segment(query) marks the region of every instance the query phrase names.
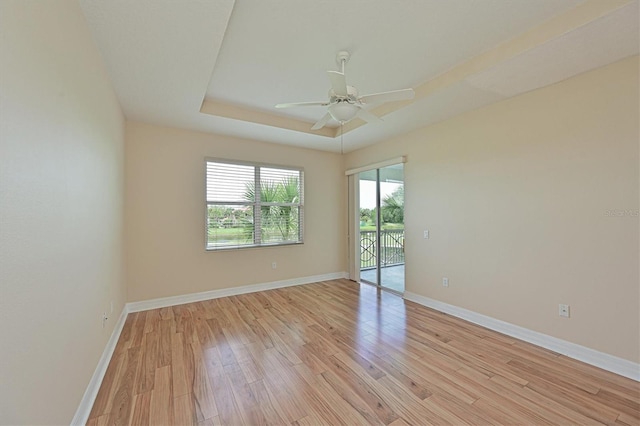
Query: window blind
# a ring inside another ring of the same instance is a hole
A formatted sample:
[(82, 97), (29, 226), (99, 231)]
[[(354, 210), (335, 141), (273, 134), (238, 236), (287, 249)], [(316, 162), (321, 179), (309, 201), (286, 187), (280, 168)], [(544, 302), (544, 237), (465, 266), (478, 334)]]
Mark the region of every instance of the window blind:
[(299, 168), (250, 163), (244, 163), (215, 159), (206, 159), (206, 246), (208, 250), (279, 245), (286, 244), (297, 244), (303, 242), (304, 206), (304, 171)]

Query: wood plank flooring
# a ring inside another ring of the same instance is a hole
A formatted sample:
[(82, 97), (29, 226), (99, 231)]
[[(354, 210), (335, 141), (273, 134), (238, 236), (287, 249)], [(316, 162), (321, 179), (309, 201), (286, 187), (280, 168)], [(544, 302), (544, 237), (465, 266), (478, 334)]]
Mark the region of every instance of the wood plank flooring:
[(639, 383), (407, 301), (395, 295), (346, 280), (337, 280), (212, 300), (129, 314), (87, 424), (214, 425), (276, 425), (367, 424), (404, 425), (447, 424), (458, 425), (519, 424), (640, 425), (640, 387)]

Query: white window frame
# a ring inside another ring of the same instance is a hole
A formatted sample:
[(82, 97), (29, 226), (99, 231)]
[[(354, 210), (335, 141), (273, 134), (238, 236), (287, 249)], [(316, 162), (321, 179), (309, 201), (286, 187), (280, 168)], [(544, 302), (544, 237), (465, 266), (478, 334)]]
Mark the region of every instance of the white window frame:
[[(208, 251), (217, 251), (267, 247), (273, 247), (304, 244), (304, 169), (300, 167), (289, 166), (265, 163), (244, 161), (209, 157), (205, 157), (204, 167), (205, 179), (205, 249)], [(253, 208), (253, 216), (254, 238), (253, 243), (224, 246), (215, 246), (209, 245), (209, 228), (208, 224), (209, 212), (209, 205), (236, 205), (249, 206)], [(256, 199), (251, 202), (247, 201), (240, 202), (236, 201), (208, 201), (208, 190), (210, 182), (207, 172), (209, 163), (218, 163), (241, 166), (249, 166), (254, 168), (254, 179)], [(265, 203), (260, 200), (261, 191), (260, 188), (260, 172), (261, 168), (278, 169), (290, 171), (294, 171), (299, 173), (300, 199), (298, 203)], [(262, 242), (261, 228), (262, 214), (262, 207), (267, 207), (269, 206), (289, 206), (298, 208), (298, 236), (297, 240), (288, 240), (280, 242)]]

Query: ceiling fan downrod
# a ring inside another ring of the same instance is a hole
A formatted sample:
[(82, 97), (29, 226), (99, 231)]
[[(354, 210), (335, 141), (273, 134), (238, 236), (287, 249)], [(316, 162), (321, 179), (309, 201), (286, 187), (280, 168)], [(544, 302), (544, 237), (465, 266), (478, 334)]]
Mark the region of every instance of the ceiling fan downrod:
[(350, 53), (347, 51), (339, 51), (336, 56), (336, 61), (338, 65), (339, 65), (341, 69), (341, 73), (345, 74), (345, 66), (348, 61), (349, 61), (350, 57)]

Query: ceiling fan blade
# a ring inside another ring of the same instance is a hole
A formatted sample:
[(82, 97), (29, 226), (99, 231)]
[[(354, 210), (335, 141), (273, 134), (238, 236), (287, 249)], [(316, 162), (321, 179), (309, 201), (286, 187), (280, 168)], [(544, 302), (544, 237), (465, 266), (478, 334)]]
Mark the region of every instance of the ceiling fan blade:
[(409, 100), (414, 98), (415, 94), (414, 89), (408, 88), (410, 89), (405, 89), (392, 91), (373, 94), (363, 96), (359, 98), (359, 101), (366, 104), (378, 103), (393, 102), (391, 101)]
[(369, 123), (382, 122), (383, 120), (379, 117), (368, 111), (362, 108), (361, 108), (357, 114), (356, 117), (360, 118)]
[(284, 103), (275, 105), (275, 108), (287, 108), (305, 106), (328, 106), (330, 102), (322, 101), (318, 101), (316, 102), (311, 102), (289, 103)]
[(335, 71), (327, 71), (334, 93), (338, 96), (348, 96), (345, 74), (343, 73)]
[(325, 126), (327, 122), (331, 119), (331, 115), (327, 112), (319, 121), (315, 123), (313, 127), (310, 129), (314, 130), (318, 130)]

